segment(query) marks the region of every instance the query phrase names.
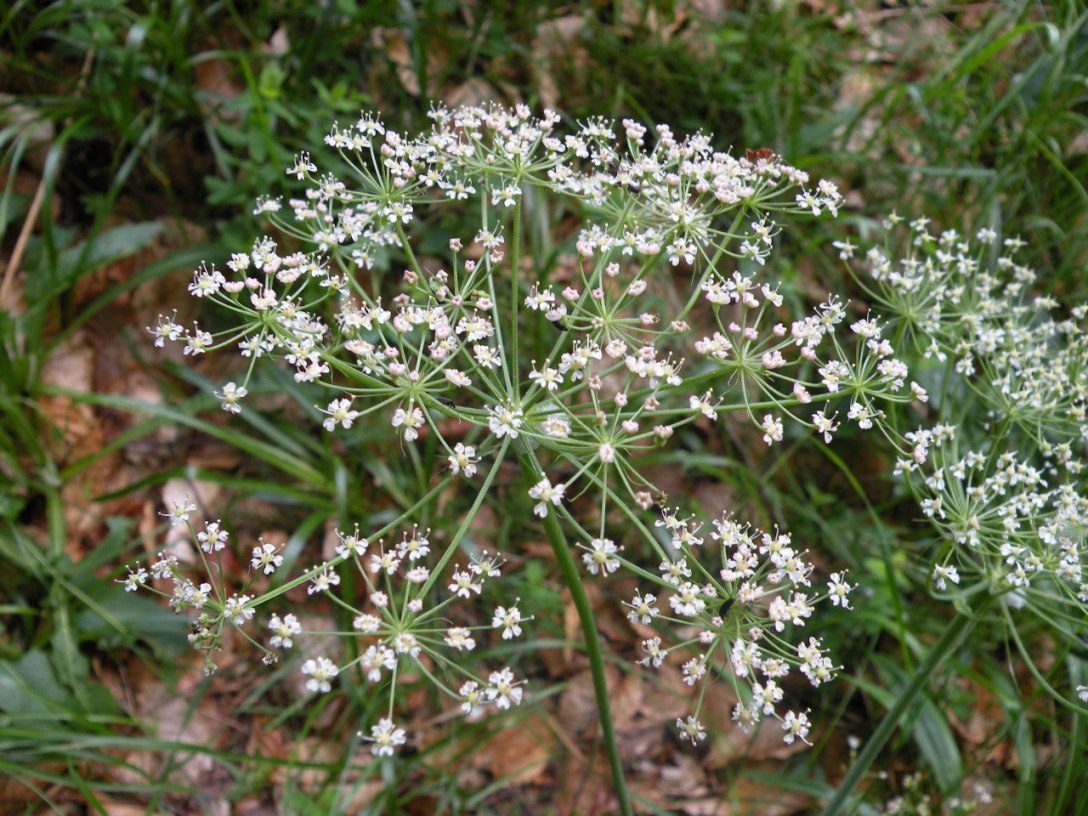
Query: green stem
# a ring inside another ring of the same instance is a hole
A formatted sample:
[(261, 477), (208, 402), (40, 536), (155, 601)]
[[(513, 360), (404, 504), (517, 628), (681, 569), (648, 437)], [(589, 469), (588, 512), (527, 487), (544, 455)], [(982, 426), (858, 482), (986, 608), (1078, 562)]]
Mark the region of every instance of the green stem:
[(923, 663), (915, 670), (912, 680), (902, 691), (858, 756), (848, 773), (823, 812), (823, 816), (834, 816), (842, 812), (851, 794), (858, 785), (904, 716), (923, 691), (935, 670), (947, 660), (976, 622), (975, 609), (970, 608), (955, 615)]
[[(611, 769), (614, 792), (617, 798), (619, 813), (623, 816), (632, 816), (633, 812), (627, 790), (611, 713), (603, 656), (590, 602), (579, 573), (577, 564), (555, 512), (549, 512), (543, 520), (543, 527), (551, 545), (577, 611), (585, 642), (585, 651), (589, 661), (598, 710), (598, 716)], [(538, 472), (531, 453), (527, 451), (521, 454), (521, 464), (525, 473), (530, 474)]]

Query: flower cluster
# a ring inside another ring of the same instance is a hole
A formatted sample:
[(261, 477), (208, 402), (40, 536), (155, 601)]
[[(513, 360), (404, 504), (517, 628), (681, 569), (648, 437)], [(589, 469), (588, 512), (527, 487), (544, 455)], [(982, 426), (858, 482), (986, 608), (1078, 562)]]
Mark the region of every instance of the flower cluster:
[[(1037, 613), (1071, 637), (1083, 634), (1088, 616), (1088, 487), (1085, 483), (1088, 399), (1088, 332), (1084, 331), (1088, 308), (1081, 305), (1062, 313), (1053, 297), (1031, 293), (1037, 273), (1017, 259), (1026, 243), (1014, 237), (999, 242), (994, 230), (982, 229), (971, 240), (950, 229), (934, 237), (925, 218), (909, 223), (909, 248), (899, 257), (886, 247), (874, 247), (865, 252), (856, 281), (923, 362), (918, 370), (936, 385), (922, 426), (900, 436), (889, 422), (884, 430), (900, 452), (897, 468), (917, 494), (923, 514), (939, 533), (941, 546), (931, 567), (932, 582), (939, 592), (969, 591), (974, 584), (1004, 598), (1008, 606)], [(845, 258), (853, 257), (853, 246), (840, 245)], [(885, 226), (895, 228), (902, 219), (892, 216)]]
[[(396, 676), (420, 672), (431, 678), (466, 716), (477, 716), (490, 707), (500, 710), (522, 703), (525, 685), (508, 666), (479, 675), (460, 657), (493, 638), (503, 642), (520, 636), (525, 619), (515, 605), (496, 607), (491, 620), (475, 623), (473, 613), (456, 614), (461, 601), (479, 599), (486, 583), (501, 575), (502, 559), (482, 551), (462, 564), (431, 570), (429, 532), (414, 527), (389, 547), (381, 537), (373, 544), (356, 529), (350, 533), (337, 532), (336, 557), (259, 595), (253, 585), (264, 576), (273, 576), (284, 561), (276, 546), (262, 542), (251, 551), (251, 577), (241, 592), (227, 594), (221, 564), (209, 562), (204, 553), (222, 553), (229, 544), (229, 534), (215, 521), (198, 531), (189, 526), (187, 515), (196, 508), (187, 504), (167, 515), (174, 524), (187, 524), (210, 581), (198, 585), (185, 576), (186, 569), (177, 556), (160, 553), (150, 572), (138, 567), (124, 580), (126, 591), (146, 585), (167, 598), (174, 609), (193, 609), (197, 614), (190, 642), (208, 655), (207, 671), (215, 671), (209, 655), (223, 647), (224, 631), (232, 627), (265, 652), (265, 663), (277, 662), (284, 653), (302, 649), (302, 643), (347, 637), (356, 639), (352, 659), (344, 658), (341, 644), (326, 645), (325, 653), (304, 659), (300, 667), (307, 692), (329, 694), (338, 675), (358, 671), (371, 685), (388, 687), (390, 717), (394, 707)], [(308, 595), (333, 595), (344, 570), (352, 570), (366, 588), (366, 604), (359, 607), (338, 596), (333, 601), (352, 617), (352, 633), (306, 631), (296, 614), (270, 614), (264, 624), (267, 635), (253, 631), (256, 608), (297, 587), (306, 586)], [(385, 755), (406, 742), (405, 733), (386, 717), (375, 727), (369, 739), (375, 755)], [(390, 532), (391, 525), (379, 531), (379, 536)]]
[[(667, 536), (653, 591), (640, 590), (625, 606), (632, 624), (651, 625), (661, 633), (642, 641), (642, 665), (658, 669), (668, 659), (680, 661), (684, 683), (694, 687), (716, 672), (730, 672), (739, 698), (732, 717), (747, 732), (768, 717), (780, 722), (785, 743), (806, 742), (811, 726), (806, 712), (788, 710), (783, 702), (788, 675), (798, 670), (814, 688), (833, 679), (838, 670), (816, 636), (792, 638), (791, 634), (803, 628), (819, 603), (827, 601), (848, 610), (851, 586), (845, 573), (832, 573), (825, 593), (813, 587), (813, 569), (803, 550), (797, 549), (788, 533), (757, 531), (728, 517), (716, 519), (705, 537), (700, 524), (666, 508), (656, 524)], [(694, 714), (676, 723), (681, 735), (695, 743), (706, 736), (698, 717), (703, 695), (699, 695)], [(662, 635), (672, 626), (679, 635), (676, 644), (665, 646)], [(721, 568), (707, 566), (711, 555)]]
[[(794, 667), (818, 686), (836, 673), (818, 638), (791, 644), (785, 632), (803, 626), (820, 599), (846, 607), (850, 585), (837, 573), (825, 594), (811, 589), (812, 568), (784, 533), (763, 534), (720, 519), (710, 536), (721, 555), (722, 571), (713, 575), (703, 564), (698, 524), (668, 514), (664, 544), (637, 519), (663, 495), (638, 463), (687, 424), (712, 423), (728, 411), (746, 415), (767, 446), (780, 443), (789, 428), (807, 429), (829, 444), (843, 423), (882, 428), (883, 406), (927, 399), (873, 317), (859, 320), (839, 339), (848, 309), (833, 297), (802, 319), (788, 319), (778, 284), (764, 272), (783, 215), (836, 215), (842, 200), (838, 190), (764, 151), (738, 158), (715, 149), (704, 133), (679, 138), (667, 127), (593, 119), (562, 135), (557, 114), (515, 107), (434, 108), (431, 128), (414, 138), (394, 132), (371, 114), (332, 129), (326, 139), (343, 163), (320, 171), (309, 155), (299, 155), (287, 173), (308, 186), (297, 199), (262, 199), (256, 206), (280, 231), (231, 256), (223, 270), (202, 264), (189, 287), (192, 296), (220, 304), (235, 322), (218, 333), (165, 316), (151, 329), (156, 345), (179, 342), (187, 356), (234, 348), (247, 364), (243, 381), (227, 383), (218, 396), (225, 411), (241, 412), (258, 358), (282, 358), (298, 380), (326, 393), (318, 406), (326, 432), (346, 432), (361, 422), (384, 422), (404, 446), (435, 443), (446, 480), (477, 494), (457, 534), (437, 548), (417, 529), (392, 546), (345, 535), (341, 558), (292, 580), (334, 598), (342, 570), (356, 568), (368, 589), (368, 608), (355, 610), (360, 656), (347, 665), (316, 655), (301, 664), (310, 691), (325, 693), (343, 670), (360, 666), (374, 681), (394, 678), (405, 660), (455, 698), (468, 715), (521, 702), (522, 685), (507, 668), (476, 677), (447, 653), (471, 651), (485, 628), (506, 639), (522, 634), (517, 602), (494, 608), (490, 625), (448, 625), (447, 604), (478, 598), (491, 570), (481, 560), (450, 568), (465, 533), (506, 457), (519, 461), (535, 517), (572, 529), (587, 574), (605, 580), (650, 547), (661, 564), (653, 593), (635, 596), (630, 611), (642, 621), (698, 629), (700, 634), (669, 649), (699, 652), (684, 664), (687, 683), (701, 682), (715, 660), (727, 664), (746, 692), (735, 717), (746, 728), (768, 716), (781, 721), (786, 742), (806, 741), (810, 726), (805, 712), (786, 709), (781, 681)], [(581, 227), (554, 262), (527, 256), (527, 209), (563, 198), (582, 213)], [(201, 643), (215, 644), (215, 625), (248, 621), (254, 607), (283, 591), (221, 599), (211, 588)], [(393, 722), (393, 702), (369, 737), (376, 754), (391, 754), (407, 737)], [(294, 615), (269, 617), (271, 652), (289, 650), (304, 633)], [(645, 533), (634, 548), (608, 528), (620, 511)], [(575, 517), (574, 501), (593, 504), (600, 528), (588, 532)], [(278, 566), (274, 550), (254, 550), (253, 568), (269, 575)], [(668, 652), (651, 637), (644, 662), (658, 666)], [(679, 727), (694, 740), (702, 733), (697, 711)], [(426, 230), (430, 250), (422, 257), (418, 237)], [(438, 217), (452, 208), (462, 220)]]

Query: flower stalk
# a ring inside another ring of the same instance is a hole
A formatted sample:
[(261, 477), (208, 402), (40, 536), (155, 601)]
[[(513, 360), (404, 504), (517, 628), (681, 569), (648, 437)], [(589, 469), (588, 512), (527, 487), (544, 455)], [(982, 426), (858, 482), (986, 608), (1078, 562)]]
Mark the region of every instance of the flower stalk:
[[(589, 661), (601, 730), (611, 770), (613, 789), (616, 796), (619, 813), (628, 816), (633, 813), (628, 794), (611, 711), (602, 650), (589, 599), (582, 582), (576, 562), (556, 514), (548, 513), (543, 520), (543, 526), (578, 614), (585, 645), (585, 652)], [(524, 451), (521, 456), (523, 470), (529, 474), (537, 469), (530, 452)]]
[(906, 713), (917, 701), (939, 666), (943, 665), (958, 647), (977, 622), (977, 610), (973, 607), (954, 616), (939, 640), (935, 643), (926, 659), (916, 670), (909, 684), (902, 690), (892, 706), (858, 755), (850, 770), (823, 811), (823, 816), (832, 816), (849, 811), (847, 805), (851, 795), (860, 783)]

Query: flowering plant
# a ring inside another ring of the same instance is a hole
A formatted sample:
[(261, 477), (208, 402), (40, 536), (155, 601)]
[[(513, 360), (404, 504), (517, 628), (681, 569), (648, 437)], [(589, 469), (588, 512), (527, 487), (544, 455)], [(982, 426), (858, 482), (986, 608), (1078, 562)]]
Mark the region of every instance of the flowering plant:
[[(788, 424), (829, 444), (844, 422), (890, 434), (886, 410), (928, 399), (875, 318), (848, 323), (846, 306), (835, 296), (800, 318), (789, 319), (777, 282), (764, 271), (783, 215), (838, 213), (840, 192), (764, 150), (737, 157), (715, 150), (705, 134), (678, 138), (667, 128), (592, 120), (561, 136), (558, 115), (518, 108), (433, 109), (431, 129), (413, 138), (397, 134), (372, 115), (332, 129), (326, 140), (344, 160), (339, 175), (301, 155), (287, 172), (308, 187), (298, 199), (261, 199), (256, 207), (278, 230), (225, 263), (198, 268), (188, 291), (230, 313), (232, 325), (216, 333), (163, 316), (151, 330), (157, 345), (180, 341), (187, 357), (234, 348), (246, 362), (246, 374), (217, 393), (225, 412), (241, 412), (258, 359), (283, 358), (299, 381), (323, 388), (323, 427), (338, 434), (363, 421), (383, 423), (411, 458), (425, 442), (443, 467), (409, 510), (379, 529), (338, 530), (335, 557), (281, 581), (281, 554), (269, 543), (252, 549), (253, 582), (241, 588), (227, 586), (216, 558), (231, 542), (219, 521), (191, 530), (205, 574), (195, 580), (174, 554), (164, 553), (149, 572), (174, 607), (196, 612), (192, 644), (210, 655), (222, 646), (224, 630), (236, 627), (273, 662), (308, 640), (322, 644), (299, 663), (309, 691), (322, 695), (347, 676), (388, 689), (385, 713), (366, 735), (376, 755), (390, 755), (413, 739), (397, 723), (397, 678), (409, 672), (427, 677), (468, 718), (521, 704), (531, 692), (509, 665), (474, 666), (463, 658), (479, 645), (521, 637), (527, 623), (515, 598), (477, 614), (485, 584), (498, 580), (505, 559), (471, 548), (467, 534), (487, 496), (511, 480), (499, 475), (515, 463), (579, 612), (621, 808), (627, 810), (596, 629), (583, 583), (630, 571), (643, 585), (623, 606), (633, 624), (649, 628), (639, 662), (652, 669), (675, 659), (690, 687), (723, 673), (736, 691), (735, 721), (746, 730), (766, 719), (778, 721), (785, 743), (809, 741), (808, 713), (788, 703), (784, 678), (796, 671), (817, 687), (838, 671), (819, 638), (801, 631), (820, 602), (849, 609), (851, 584), (843, 570), (818, 583), (804, 547), (783, 530), (757, 530), (727, 514), (708, 523), (673, 505), (639, 463), (689, 424), (711, 425), (727, 412), (746, 416), (766, 447), (782, 442)], [(353, 632), (308, 632), (295, 614), (269, 614), (254, 631), (258, 609), (301, 585), (351, 611)], [(532, 245), (531, 216), (558, 207), (573, 208), (580, 220), (567, 254), (548, 256)], [(418, 526), (420, 514), (452, 486), (462, 486), (468, 497), (457, 531), (443, 540)], [(692, 743), (704, 739), (698, 694), (691, 714), (675, 723)], [(349, 572), (366, 588), (361, 599), (337, 593)], [(451, 210), (476, 221), (469, 230), (453, 231), (442, 214)], [(168, 512), (172, 523), (187, 525), (194, 507), (186, 501)], [(447, 248), (445, 260), (422, 255), (421, 240)], [(147, 583), (148, 572), (138, 566), (126, 580), (131, 590)], [(358, 639), (353, 649), (337, 649), (336, 638)]]

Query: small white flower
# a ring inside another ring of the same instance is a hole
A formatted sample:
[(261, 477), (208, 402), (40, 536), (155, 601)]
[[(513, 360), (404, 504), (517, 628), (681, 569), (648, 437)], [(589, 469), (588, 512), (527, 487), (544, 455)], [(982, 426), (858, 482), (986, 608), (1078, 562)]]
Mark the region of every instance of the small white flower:
[(812, 416), (812, 420), (816, 427), (817, 432), (823, 435), (824, 442), (830, 444), (832, 440), (832, 434), (839, 428), (838, 423), (834, 422), (834, 417), (828, 418), (823, 411), (817, 411)]
[(702, 397), (691, 396), (689, 400), (689, 405), (691, 410), (700, 412), (706, 417), (712, 421), (716, 419), (717, 413), (715, 407), (710, 401), (711, 394), (708, 390)]
[(628, 619), (634, 623), (650, 624), (654, 618), (659, 614), (659, 609), (654, 605), (656, 601), (656, 597), (651, 594), (644, 595), (636, 593), (630, 602), (626, 604), (629, 608)]
[(248, 392), (246, 388), (242, 386), (238, 386), (233, 382), (229, 382), (224, 385), (222, 393), (217, 393), (216, 396), (222, 400), (221, 408), (229, 413), (238, 414), (241, 412), (241, 406), (237, 403), (246, 396)]
[(616, 544), (610, 539), (597, 538), (592, 540), (590, 550), (583, 554), (583, 560), (589, 572), (594, 575), (600, 574), (606, 576), (616, 571), (620, 566), (620, 560), (614, 556), (620, 551)]
[(447, 632), (444, 641), (452, 648), (459, 651), (472, 651), (475, 647), (475, 641), (469, 629), (461, 627), (451, 627)]
[(490, 431), (498, 438), (508, 436), (512, 439), (518, 439), (519, 431), (523, 424), (523, 415), (522, 411), (511, 407), (499, 405), (488, 409), (490, 415), (488, 423)]
[(789, 711), (782, 723), (782, 728), (785, 732), (783, 739), (786, 744), (792, 744), (797, 738), (809, 745), (807, 737), (810, 730), (810, 725), (806, 713), (796, 714), (795, 712)]
[(284, 559), (282, 555), (279, 555), (277, 549), (274, 545), (267, 543), (262, 543), (261, 546), (252, 549), (251, 567), (255, 570), (263, 570), (263, 574), (270, 575), (274, 573), (276, 569), (282, 565)]
[(330, 569), (323, 565), (321, 569), (311, 577), (311, 583), (307, 590), (308, 595), (327, 591), (333, 586), (339, 585), (340, 581), (340, 576), (334, 570)]
[(197, 534), (197, 539), (202, 550), (207, 553), (217, 552), (222, 551), (225, 547), (229, 537), (227, 532), (220, 527), (221, 522), (217, 520), (218, 521), (206, 523), (205, 529)]
[(855, 588), (846, 582), (846, 572), (840, 573), (832, 573), (828, 585), (828, 596), (834, 606), (840, 606), (845, 609), (850, 609), (848, 596), (850, 591)]
[(381, 618), (372, 614), (359, 614), (353, 621), (353, 628), (357, 631), (367, 634), (372, 634), (378, 631), (381, 625)]
[(477, 466), (476, 449), (472, 446), (467, 446), (462, 443), (457, 443), (452, 454), (448, 458), (450, 469), (453, 476), (463, 472), (466, 478), (471, 478), (477, 471)]
[(196, 505), (191, 503), (187, 496), (183, 501), (173, 503), (167, 512), (159, 514), (169, 519), (172, 528), (189, 520), (191, 514), (197, 510)]
[(274, 633), (269, 642), (272, 647), (277, 648), (290, 649), (293, 645), (293, 638), (301, 632), (301, 625), (295, 615), (287, 614), (282, 619), (274, 613), (270, 618), (268, 624), (268, 629)]
[(689, 741), (694, 744), (705, 739), (706, 733), (702, 724), (693, 716), (689, 716), (685, 719), (678, 718), (675, 726), (679, 729), (681, 738)]
[(640, 664), (648, 667), (659, 668), (667, 657), (668, 651), (661, 649), (661, 637), (655, 637), (643, 641), (641, 645), (646, 656), (639, 660)]
[(946, 581), (950, 581), (954, 584), (959, 584), (960, 578), (957, 568), (953, 565), (935, 565), (932, 578), (937, 589), (941, 590), (945, 590), (947, 586)]
[(396, 749), (406, 743), (406, 733), (404, 729), (396, 727), (390, 718), (382, 718), (378, 724), (372, 727), (370, 737), (363, 737), (367, 741), (372, 742), (371, 751), (374, 756), (393, 756)]
[(254, 614), (254, 609), (246, 605), (252, 600), (251, 596), (243, 594), (228, 598), (224, 605), (223, 618), (228, 620), (236, 626), (241, 626), (247, 621), (253, 618)]
[(482, 707), (484, 703), (484, 692), (480, 690), (478, 683), (474, 681), (466, 681), (460, 688), (458, 693), (462, 699), (461, 706), (461, 710), (467, 717), (472, 718), (479, 716), (482, 712)]
[(328, 408), (321, 412), (328, 415), (322, 424), (326, 431), (332, 432), (338, 424), (347, 429), (351, 428), (353, 423), (360, 415), (358, 411), (351, 410), (352, 400), (347, 398), (330, 401)]
[(534, 507), (533, 513), (542, 519), (547, 516), (549, 503), (555, 506), (560, 506), (565, 490), (565, 484), (552, 485), (548, 479), (544, 478), (529, 490), (529, 496), (538, 502)]
[(418, 407), (414, 406), (407, 411), (401, 408), (396, 409), (392, 421), (393, 428), (404, 426), (404, 440), (411, 442), (418, 438), (418, 429), (424, 426), (425, 422), (422, 412)]
[(852, 402), (847, 415), (849, 419), (857, 420), (859, 428), (866, 430), (872, 428), (873, 424), (872, 419), (873, 415), (867, 407), (857, 402)]
[(782, 440), (784, 431), (782, 423), (778, 418), (769, 414), (764, 416), (763, 421), (760, 427), (764, 432), (763, 441), (769, 446)]
[(146, 582), (148, 575), (147, 571), (142, 566), (137, 566), (137, 570), (129, 572), (127, 577), (124, 581), (126, 592), (135, 591)]
[(489, 701), (494, 703), (498, 708), (503, 710), (508, 709), (512, 705), (520, 704), (523, 698), (523, 690), (519, 684), (515, 682), (515, 677), (511, 669), (505, 668), (500, 671), (491, 673), (488, 679), (489, 685), (485, 692)]
[(520, 612), (516, 606), (513, 606), (508, 609), (502, 606), (498, 606), (495, 611), (492, 624), (493, 628), (503, 628), (502, 639), (509, 640), (521, 635), (522, 631), (520, 624), (522, 620)]

